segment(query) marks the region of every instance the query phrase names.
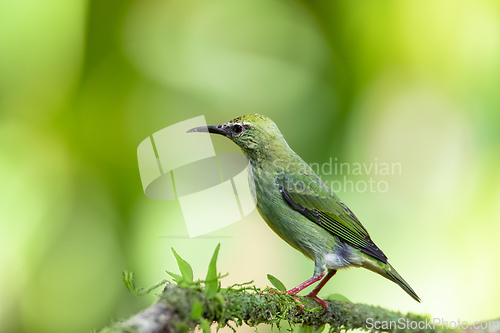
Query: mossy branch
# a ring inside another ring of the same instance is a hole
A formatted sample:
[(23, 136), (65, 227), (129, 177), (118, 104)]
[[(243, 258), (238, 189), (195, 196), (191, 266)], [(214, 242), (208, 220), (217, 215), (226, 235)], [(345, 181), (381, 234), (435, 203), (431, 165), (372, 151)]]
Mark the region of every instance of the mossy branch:
[[(218, 328), (229, 326), (234, 330), (245, 323), (250, 326), (265, 324), (279, 327), (283, 321), (287, 321), (291, 326), (300, 325), (303, 332), (319, 333), (325, 331), (336, 332), (340, 330), (360, 329), (370, 331), (403, 332), (457, 332), (461, 330), (447, 328), (440, 325), (432, 325), (432, 319), (428, 316), (395, 312), (380, 307), (363, 304), (356, 304), (346, 301), (328, 300), (328, 308), (324, 310), (313, 300), (301, 296), (296, 297), (268, 288), (261, 290), (247, 283), (234, 285), (228, 288), (220, 288), (220, 280), (222, 276), (217, 274), (216, 263), (219, 246), (217, 246), (209, 266), (206, 279), (194, 281), (192, 267), (173, 250), (182, 275), (168, 272), (177, 283), (163, 282), (147, 290), (149, 292), (154, 288), (166, 283), (157, 303), (126, 320), (115, 323), (100, 330), (101, 333), (118, 333), (123, 332), (154, 333), (189, 332), (198, 327), (205, 333), (209, 333), (211, 324), (216, 323)], [(139, 295), (144, 293), (133, 286), (133, 274), (124, 272), (124, 279), (127, 286), (134, 294)], [(468, 330), (468, 332), (500, 333), (500, 318), (496, 325), (488, 330)], [(279, 289), (284, 290), (284, 285), (272, 275), (269, 280)]]
[[(209, 300), (203, 289), (196, 287), (181, 287), (168, 283), (161, 294), (159, 301), (144, 311), (124, 321), (116, 323), (100, 331), (101, 333), (120, 332), (139, 332), (144, 333), (173, 332), (187, 332), (192, 330), (203, 322), (210, 323), (218, 323), (219, 327), (247, 324), (252, 327), (262, 323), (279, 326), (283, 320), (293, 324), (302, 324), (312, 327), (313, 331), (328, 324), (331, 330), (350, 329), (370, 329), (369, 321), (405, 323), (432, 322), (431, 318), (410, 313), (404, 314), (369, 305), (337, 301), (328, 301), (329, 307), (325, 310), (318, 308), (317, 303), (308, 299), (300, 298), (305, 309), (301, 309), (296, 301), (284, 294), (273, 294), (266, 291), (232, 290), (219, 292), (217, 297)], [(434, 332), (456, 332), (456, 330), (443, 329), (439, 326), (434, 329), (409, 329), (405, 331)], [(201, 304), (200, 318), (194, 312), (195, 304)], [(391, 329), (386, 329), (382, 331), (401, 332), (405, 330)]]

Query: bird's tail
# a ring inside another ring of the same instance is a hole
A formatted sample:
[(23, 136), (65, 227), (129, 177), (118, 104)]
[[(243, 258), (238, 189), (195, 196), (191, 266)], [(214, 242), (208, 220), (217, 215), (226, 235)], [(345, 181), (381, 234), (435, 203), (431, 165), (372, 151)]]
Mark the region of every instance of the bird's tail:
[(389, 263), (384, 263), (380, 262), (376, 264), (372, 261), (369, 265), (362, 265), (366, 268), (375, 272), (396, 283), (415, 300), (418, 302), (422, 302), (418, 296), (415, 292), (410, 286), (399, 274)]

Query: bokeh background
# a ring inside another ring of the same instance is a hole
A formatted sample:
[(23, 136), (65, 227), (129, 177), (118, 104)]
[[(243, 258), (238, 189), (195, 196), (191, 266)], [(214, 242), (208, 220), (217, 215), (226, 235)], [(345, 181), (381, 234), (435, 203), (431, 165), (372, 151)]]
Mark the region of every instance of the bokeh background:
[[(392, 263), (424, 300), (419, 305), (392, 283), (366, 270), (352, 269), (340, 273), (324, 289), (323, 295), (340, 292), (353, 301), (369, 303), (397, 310), (424, 313), (449, 321), (490, 319), (500, 317), (500, 267), (498, 263), (500, 248), (500, 2), (493, 0), (382, 1), (182, 0), (109, 0), (105, 1), (61, 0), (1, 0), (0, 5), (0, 319), (2, 332), (88, 332), (114, 319), (127, 317), (154, 302), (154, 296), (138, 298), (128, 293), (121, 279), (122, 270), (135, 271), (138, 286), (149, 286), (166, 277), (164, 270), (178, 270), (169, 248), (174, 247), (194, 268), (196, 277), (204, 278), (213, 248), (221, 242), (219, 271), (230, 273), (223, 285), (252, 280), (261, 288), (269, 284), (265, 274), (274, 274), (290, 288), (312, 276), (313, 264), (274, 235), (256, 213), (226, 228), (200, 238), (188, 239), (178, 201), (152, 201), (143, 195), (135, 152), (141, 140), (164, 127), (203, 114), (209, 123), (218, 124), (243, 114), (259, 112), (273, 118), (292, 147), (308, 162), (320, 164), (336, 158), (339, 163), (401, 163), (401, 173), (348, 175), (351, 181), (386, 181), (388, 191), (342, 191), (338, 193), (361, 220)], [(212, 139), (217, 152), (238, 152), (238, 148), (218, 137)], [(325, 175), (326, 180), (343, 180), (344, 175)]]

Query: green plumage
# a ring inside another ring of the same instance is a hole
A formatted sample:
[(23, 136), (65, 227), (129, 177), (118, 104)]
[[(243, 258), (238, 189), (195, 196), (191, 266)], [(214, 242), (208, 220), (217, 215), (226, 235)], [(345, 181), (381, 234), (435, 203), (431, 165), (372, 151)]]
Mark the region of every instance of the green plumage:
[(352, 266), (368, 268), (396, 283), (414, 299), (420, 301), (417, 295), (388, 262), (386, 256), (372, 241), (367, 231), (353, 213), (326, 185), (321, 179), (288, 145), (275, 124), (269, 118), (259, 115), (247, 115), (232, 120), (225, 124), (194, 129), (190, 132), (207, 132), (224, 135), (238, 145), (249, 159), (250, 163), (249, 181), (257, 209), (262, 217), (275, 233), (293, 247), (315, 262), (314, 277), (288, 292), (294, 294), (322, 278), (328, 269), (329, 273), (313, 292), (308, 295), (316, 300), (325, 308), (326, 304), (316, 296), (323, 285), (339, 269)]

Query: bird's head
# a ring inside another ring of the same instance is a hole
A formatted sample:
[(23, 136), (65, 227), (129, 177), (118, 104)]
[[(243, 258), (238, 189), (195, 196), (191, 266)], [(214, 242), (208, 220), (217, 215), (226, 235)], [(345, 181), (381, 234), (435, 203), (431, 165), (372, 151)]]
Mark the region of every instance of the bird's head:
[(275, 153), (282, 147), (288, 146), (276, 125), (271, 119), (265, 116), (257, 114), (252, 114), (238, 117), (223, 124), (217, 125), (197, 127), (189, 130), (188, 133), (197, 132), (207, 132), (222, 135), (228, 138), (238, 145), (250, 159), (257, 159)]

